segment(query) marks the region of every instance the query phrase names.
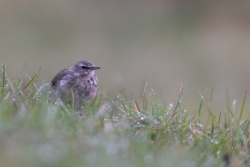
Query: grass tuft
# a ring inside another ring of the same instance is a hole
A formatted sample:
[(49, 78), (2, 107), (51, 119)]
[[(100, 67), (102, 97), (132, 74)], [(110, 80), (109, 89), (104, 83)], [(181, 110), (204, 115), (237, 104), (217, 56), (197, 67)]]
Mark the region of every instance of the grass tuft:
[(212, 111), (212, 107), (207, 107), (209, 114), (206, 123), (202, 122), (205, 113), (201, 111), (204, 104), (204, 94), (198, 103), (199, 107), (198, 116), (194, 115), (195, 112), (189, 112), (181, 105), (184, 89), (182, 85), (179, 91), (176, 103), (165, 104), (159, 101), (153, 89), (148, 90), (146, 83), (141, 100), (133, 99), (132, 90), (129, 99), (123, 96), (125, 89), (121, 91), (113, 98), (107, 97), (101, 90), (94, 99), (86, 104), (84, 108), (78, 113), (75, 112), (72, 106), (62, 103), (59, 99), (55, 102), (50, 100), (48, 97), (49, 84), (43, 82), (39, 84), (37, 79), (39, 75), (25, 78), (19, 77), (13, 80), (11, 80), (7, 77), (4, 64), (1, 76), (0, 125), (0, 166), (7, 166), (119, 166), (235, 166), (235, 164), (248, 165), (249, 161), (249, 130), (250, 122), (249, 113), (245, 113), (249, 116), (244, 120), (245, 106), (247, 92), (245, 92), (239, 116), (228, 107), (226, 112), (219, 112), (218, 116)]

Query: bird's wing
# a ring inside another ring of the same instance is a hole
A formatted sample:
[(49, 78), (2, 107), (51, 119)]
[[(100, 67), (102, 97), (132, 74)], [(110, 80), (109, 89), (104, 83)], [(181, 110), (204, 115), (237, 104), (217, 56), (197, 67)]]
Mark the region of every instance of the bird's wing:
[(52, 88), (58, 85), (58, 82), (59, 84), (63, 77), (67, 76), (65, 75), (70, 75), (72, 72), (68, 69), (70, 68), (66, 68), (62, 70), (51, 80), (51, 86)]

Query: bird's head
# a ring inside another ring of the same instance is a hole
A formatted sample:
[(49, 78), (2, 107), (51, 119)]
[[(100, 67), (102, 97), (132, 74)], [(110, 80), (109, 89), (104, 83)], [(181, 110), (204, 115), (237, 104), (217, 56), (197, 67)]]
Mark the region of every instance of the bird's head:
[(95, 74), (95, 72), (94, 71), (99, 69), (101, 68), (94, 65), (94, 64), (88, 61), (84, 60), (85, 61), (80, 61), (76, 63), (75, 63), (73, 68), (75, 72), (77, 72), (81, 74), (87, 75), (91, 74)]

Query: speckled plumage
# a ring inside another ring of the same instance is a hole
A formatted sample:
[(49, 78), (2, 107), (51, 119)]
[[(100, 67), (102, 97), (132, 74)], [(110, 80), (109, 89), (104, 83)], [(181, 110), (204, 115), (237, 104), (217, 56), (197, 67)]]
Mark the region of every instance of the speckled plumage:
[(96, 94), (97, 90), (98, 79), (97, 78), (94, 71), (101, 68), (99, 67), (94, 66), (94, 64), (88, 61), (84, 60), (85, 61), (80, 61), (74, 64), (74, 66), (61, 70), (51, 81), (51, 87), (55, 92), (58, 97), (65, 103), (67, 103), (71, 105), (74, 103), (74, 108), (79, 109), (89, 100), (94, 98)]

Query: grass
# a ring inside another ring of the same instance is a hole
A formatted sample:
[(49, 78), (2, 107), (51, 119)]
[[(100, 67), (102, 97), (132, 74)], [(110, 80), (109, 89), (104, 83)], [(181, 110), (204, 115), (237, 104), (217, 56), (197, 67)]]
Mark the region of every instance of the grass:
[[(199, 107), (197, 114), (191, 114), (185, 110), (182, 105), (181, 100), (184, 90), (181, 85), (176, 104), (164, 104), (159, 101), (153, 90), (149, 90), (145, 87), (141, 100), (135, 100), (131, 97), (126, 99), (123, 95), (123, 90), (114, 98), (106, 97), (101, 91), (92, 102), (88, 102), (82, 112), (82, 116), (76, 116), (74, 111), (70, 106), (66, 106), (59, 101), (53, 103), (48, 97), (48, 91), (49, 85), (45, 83), (38, 84), (38, 75), (31, 77), (18, 77), (13, 80), (9, 79), (3, 66), (0, 83), (0, 166), (16, 166), (20, 167), (49, 166), (105, 166), (109, 167), (116, 166), (186, 166), (190, 167), (203, 166), (249, 166), (249, 133), (250, 117), (243, 119), (242, 115), (245, 111), (244, 107), (247, 95), (245, 92), (239, 116), (235, 115), (233, 111), (226, 105), (227, 111), (216, 114), (209, 106), (204, 103), (204, 96), (197, 104)], [(205, 122), (201, 122), (201, 118), (205, 112), (209, 112), (209, 116)]]

